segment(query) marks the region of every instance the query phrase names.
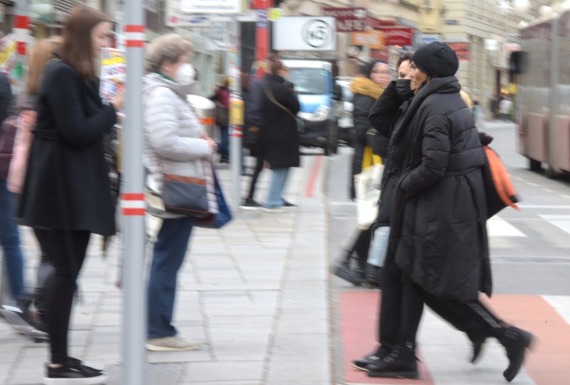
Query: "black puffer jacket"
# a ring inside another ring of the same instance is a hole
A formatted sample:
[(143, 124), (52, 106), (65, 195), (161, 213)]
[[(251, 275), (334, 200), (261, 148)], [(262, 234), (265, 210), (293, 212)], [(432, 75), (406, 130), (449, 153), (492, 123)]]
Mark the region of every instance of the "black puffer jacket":
[(485, 197), (482, 176), (484, 156), (472, 115), (459, 93), (460, 86), (455, 76), (443, 78), (435, 78), (415, 96), (402, 120), (395, 129), (389, 151), (390, 160), (395, 162), (395, 167), (403, 171), (395, 187), (390, 224), (391, 230), (389, 252), (393, 253), (398, 266), (425, 290), (439, 297), (464, 301), (477, 299), (479, 290), (490, 295), (492, 288), (486, 227)]

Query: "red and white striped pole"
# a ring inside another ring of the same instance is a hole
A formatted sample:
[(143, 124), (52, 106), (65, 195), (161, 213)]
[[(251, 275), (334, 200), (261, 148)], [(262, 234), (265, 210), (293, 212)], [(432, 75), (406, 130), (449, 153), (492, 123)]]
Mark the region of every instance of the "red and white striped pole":
[(124, 218), (123, 225), (124, 244), (123, 255), (123, 286), (124, 302), (123, 306), (122, 355), (123, 368), (120, 383), (126, 385), (146, 385), (147, 379), (145, 345), (147, 334), (147, 321), (144, 273), (145, 233), (144, 215), (145, 211), (143, 155), (143, 116), (143, 87), (145, 32), (144, 21), (144, 5), (142, 0), (126, 0), (123, 12), (127, 67), (126, 74), (125, 117), (122, 136), (124, 187), (121, 196), (121, 211)]
[(16, 45), (16, 56), (12, 75), (15, 82), (16, 93), (20, 93), (24, 87), (24, 81), (26, 72), (27, 46), (29, 39), (29, 13), (28, 0), (19, 0), (15, 2), (13, 22), (13, 32)]

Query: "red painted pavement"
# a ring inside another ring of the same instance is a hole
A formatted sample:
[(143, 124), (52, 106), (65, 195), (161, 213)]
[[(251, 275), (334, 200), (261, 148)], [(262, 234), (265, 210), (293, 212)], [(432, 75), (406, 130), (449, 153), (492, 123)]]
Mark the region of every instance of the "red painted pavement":
[[(531, 351), (526, 356), (525, 369), (536, 385), (570, 385), (570, 326), (542, 296), (518, 295), (496, 295), (490, 300), (482, 298), (504, 320), (533, 333), (536, 338)], [(386, 384), (401, 385), (408, 384), (421, 385), (434, 384), (427, 367), (420, 361), (420, 380), (409, 380), (370, 378), (364, 372), (353, 368), (350, 361), (371, 352), (375, 344), (378, 307), (381, 293), (374, 291), (351, 291), (339, 293), (341, 326), (344, 356), (344, 384)], [(422, 360), (421, 350), (418, 349), (418, 357)]]
[[(347, 384), (384, 384), (403, 385), (407, 384), (422, 385), (430, 385), (434, 384), (426, 367), (420, 362), (419, 368), (420, 374), (420, 378), (416, 380), (384, 378), (371, 378), (363, 371), (356, 369), (351, 365), (351, 361), (356, 358), (359, 358), (371, 352), (376, 345), (376, 339), (377, 315), (380, 295), (378, 291), (352, 291), (339, 293), (340, 301), (340, 306), (341, 324), (343, 339), (343, 343), (345, 382)], [(422, 360), (421, 350), (418, 349), (417, 353), (420, 360)]]

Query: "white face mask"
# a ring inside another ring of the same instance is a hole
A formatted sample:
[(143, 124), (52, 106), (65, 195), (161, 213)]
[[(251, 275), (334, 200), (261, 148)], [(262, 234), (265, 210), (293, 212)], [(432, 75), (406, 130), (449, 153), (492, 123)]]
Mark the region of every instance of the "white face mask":
[(184, 63), (177, 69), (175, 80), (179, 83), (185, 85), (190, 85), (194, 83), (196, 74), (194, 67), (190, 64), (188, 63)]

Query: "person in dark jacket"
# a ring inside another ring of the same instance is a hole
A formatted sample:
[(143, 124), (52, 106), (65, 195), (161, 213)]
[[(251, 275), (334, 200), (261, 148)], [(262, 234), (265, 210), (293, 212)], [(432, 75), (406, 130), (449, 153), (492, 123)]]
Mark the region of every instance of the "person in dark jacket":
[(76, 282), (82, 266), (91, 234), (113, 235), (115, 231), (115, 216), (104, 153), (104, 135), (117, 121), (117, 111), (122, 105), (122, 95), (117, 95), (110, 104), (104, 105), (99, 94), (99, 82), (96, 72), (101, 48), (107, 46), (111, 30), (111, 24), (102, 12), (80, 5), (73, 9), (65, 23), (63, 40), (58, 59), (51, 62), (47, 65), (37, 99), (37, 118), (19, 210), (19, 215), (24, 225), (50, 229), (50, 252), (56, 270), (47, 301), (48, 325), (51, 359), (47, 365), (44, 383), (51, 383), (62, 378), (72, 378), (84, 384), (102, 383), (106, 378), (102, 371), (83, 365), (79, 360), (68, 356), (68, 329)]
[(258, 178), (263, 170), (263, 163), (264, 163), (262, 151), (261, 135), (260, 130), (263, 123), (263, 114), (261, 102), (264, 91), (263, 86), (263, 79), (251, 75), (248, 79), (248, 92), (244, 93), (245, 111), (244, 136), (244, 145), (249, 151), (249, 155), (255, 158), (255, 166), (250, 181), (247, 195), (240, 206), (243, 209), (259, 209), (264, 208), (262, 204), (255, 200), (255, 195)]
[(505, 348), (510, 363), (503, 375), (509, 382), (517, 375), (524, 360), (525, 353), (533, 338), (532, 334), (500, 321), (479, 299), (479, 292), (492, 295), (492, 282), (486, 226), (486, 205), (482, 173), (484, 155), (472, 115), (459, 93), (461, 88), (454, 75), (460, 65), (455, 52), (445, 44), (434, 42), (419, 49), (413, 56), (412, 85), (419, 88), (402, 119), (395, 128), (388, 151), (389, 160), (400, 173), (393, 190), (390, 219), (390, 240), (386, 259), (393, 259), (400, 270), (403, 288), (401, 306), (402, 321), (396, 341), (390, 352), (376, 362), (367, 366), (368, 374), (373, 377), (405, 377), (414, 378), (418, 376), (415, 354), (415, 335), (421, 316), (424, 298), (430, 298), (441, 307), (449, 309), (465, 322), (472, 323), (484, 338), (495, 337)]
[(300, 166), (300, 155), (296, 116), (300, 109), (300, 103), (293, 89), (292, 84), (286, 81), (287, 69), (279, 58), (271, 57), (269, 64), (269, 73), (263, 79), (263, 92), (261, 96), (262, 121), (261, 136), (262, 147), (261, 149), (263, 158), (272, 171), (272, 175), (265, 210), (269, 212), (276, 212), (281, 211), (286, 207), (295, 206), (282, 198), (290, 168)]
[(360, 74), (351, 83), (350, 88), (353, 95), (353, 111), (354, 137), (352, 141), (354, 145), (354, 153), (352, 163), (352, 171), (350, 185), (350, 196), (352, 200), (356, 198), (354, 183), (354, 175), (359, 174), (362, 170), (363, 159), (365, 151), (367, 133), (372, 127), (369, 121), (369, 112), (372, 107), (392, 78), (391, 71), (388, 65), (383, 62), (378, 61), (370, 64), (362, 64), (359, 68)]
[[(392, 194), (400, 173), (398, 169), (388, 156), (388, 147), (393, 131), (405, 114), (414, 95), (418, 89), (415, 83), (412, 87), (411, 79), (413, 54), (407, 51), (399, 59), (397, 65), (398, 79), (391, 82), (370, 111), (370, 122), (378, 132), (376, 139), (377, 147), (384, 155), (385, 167), (381, 187), (381, 194), (378, 215), (373, 226), (374, 229), (385, 226), (390, 227), (390, 215), (392, 204)], [(380, 357), (386, 356), (395, 346), (403, 319), (416, 319), (402, 313), (402, 301), (404, 285), (402, 284), (401, 273), (393, 258), (387, 258), (384, 262), (384, 267), (382, 273), (382, 302), (379, 308), (378, 325), (378, 339), (380, 344), (372, 353), (352, 362), (357, 369), (368, 370), (368, 365), (376, 363)], [(424, 298), (425, 302), (441, 316), (460, 330), (466, 332), (473, 343), (473, 354), (472, 363), (478, 359), (484, 339), (476, 329), (472, 331), (470, 323), (465, 324), (462, 318), (457, 317), (452, 308), (443, 307), (429, 298)]]

